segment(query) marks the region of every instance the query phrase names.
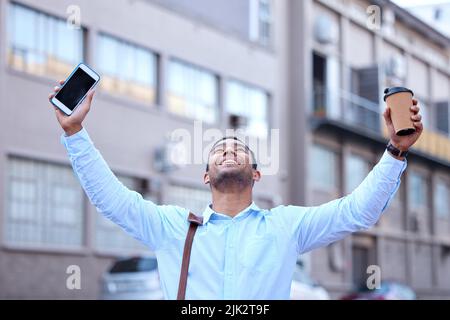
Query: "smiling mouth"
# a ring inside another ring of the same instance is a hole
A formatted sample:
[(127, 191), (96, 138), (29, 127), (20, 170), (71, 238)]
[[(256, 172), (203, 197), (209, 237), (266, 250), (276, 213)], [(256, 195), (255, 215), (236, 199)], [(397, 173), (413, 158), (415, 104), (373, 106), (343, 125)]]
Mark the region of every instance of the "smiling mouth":
[(230, 159), (226, 159), (228, 160), (224, 160), (221, 164), (221, 165), (226, 166), (228, 166), (239, 165), (237, 161)]

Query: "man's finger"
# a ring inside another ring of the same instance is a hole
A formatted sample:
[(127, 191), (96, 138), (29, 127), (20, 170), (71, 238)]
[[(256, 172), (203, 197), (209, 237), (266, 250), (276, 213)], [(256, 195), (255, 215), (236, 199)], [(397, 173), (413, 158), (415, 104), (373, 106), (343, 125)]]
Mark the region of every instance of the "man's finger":
[(411, 105), (410, 110), (415, 114), (416, 114), (420, 111), (420, 107), (416, 105), (412, 106)]
[(423, 128), (423, 123), (419, 121), (417, 122), (413, 122), (413, 124), (416, 129), (419, 133), (422, 132)]
[(55, 94), (56, 93), (60, 90), (60, 87), (59, 86), (55, 86), (53, 90), (54, 90)]
[(388, 108), (387, 107), (383, 114), (385, 120), (387, 125), (389, 126), (392, 125), (392, 122), (390, 114), (390, 109)]
[(418, 100), (414, 98), (413, 97), (412, 103), (413, 101), (413, 105), (417, 105), (418, 104)]
[(64, 84), (65, 80), (59, 80), (59, 84), (62, 85)]
[(414, 122), (420, 121), (422, 118), (423, 117), (419, 114), (414, 114), (416, 115), (412, 115), (411, 118)]

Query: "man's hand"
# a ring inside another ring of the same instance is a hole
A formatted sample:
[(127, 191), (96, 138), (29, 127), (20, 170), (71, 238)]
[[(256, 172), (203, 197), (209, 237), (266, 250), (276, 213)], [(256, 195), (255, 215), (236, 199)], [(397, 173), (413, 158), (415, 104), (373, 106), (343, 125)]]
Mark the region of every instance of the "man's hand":
[[(95, 93), (95, 89), (88, 92), (88, 93), (82, 104), (78, 106), (72, 114), (68, 116), (58, 108), (54, 107), (56, 114), (57, 119), (59, 123), (65, 132), (67, 136), (73, 135), (78, 132), (83, 128), (82, 123), (88, 112), (89, 112), (93, 97)], [(50, 101), (60, 89), (60, 86), (54, 86), (54, 92), (48, 96)], [(64, 84), (64, 79), (58, 82), (60, 85)]]
[(421, 134), (423, 130), (423, 125), (421, 121), (421, 116), (419, 113), (420, 108), (419, 108), (417, 99), (413, 99), (413, 105), (410, 109), (411, 113), (411, 119), (416, 130), (414, 133), (406, 136), (398, 136), (395, 131), (392, 121), (389, 107), (387, 107), (383, 114), (385, 120), (389, 135), (391, 143), (398, 149), (402, 151), (406, 151), (417, 141)]

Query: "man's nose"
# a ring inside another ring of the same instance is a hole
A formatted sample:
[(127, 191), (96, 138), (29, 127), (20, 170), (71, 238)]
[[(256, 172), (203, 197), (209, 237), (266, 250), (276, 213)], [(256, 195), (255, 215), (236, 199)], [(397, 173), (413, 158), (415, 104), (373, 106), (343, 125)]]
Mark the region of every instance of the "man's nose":
[(225, 156), (231, 153), (232, 155), (236, 156), (237, 154), (235, 148), (233, 146), (229, 146), (225, 148), (223, 154), (223, 156)]

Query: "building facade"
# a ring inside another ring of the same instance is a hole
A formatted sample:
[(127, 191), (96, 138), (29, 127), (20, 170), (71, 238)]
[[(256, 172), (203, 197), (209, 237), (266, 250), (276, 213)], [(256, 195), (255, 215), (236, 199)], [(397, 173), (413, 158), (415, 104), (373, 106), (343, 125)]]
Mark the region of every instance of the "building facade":
[[(109, 165), (123, 183), (156, 202), (186, 206), (199, 213), (210, 201), (209, 189), (202, 182), (205, 163), (194, 154), (188, 157), (186, 165), (173, 167), (167, 157), (172, 141), (167, 137), (178, 130), (192, 134), (192, 148), (208, 146), (207, 129), (239, 128), (264, 142), (279, 154), (276, 174), (266, 175), (255, 187), (255, 202), (263, 208), (282, 204), (315, 205), (343, 196), (354, 189), (380, 157), (387, 140), (380, 115), (384, 107), (381, 94), (385, 86), (404, 85), (413, 89), (421, 104), (427, 130), (409, 157), (409, 167), (396, 198), (376, 227), (329, 246), (304, 255), (305, 264), (312, 274), (337, 298), (366, 280), (368, 265), (380, 265), (383, 278), (393, 278), (411, 285), (421, 298), (450, 297), (450, 218), (448, 198), (450, 177), (449, 103), (450, 99), (450, 40), (389, 1), (326, 0), (288, 1), (253, 0), (211, 1), (148, 0), (134, 1), (58, 1), (0, 0), (0, 181), (0, 298), (99, 298), (101, 275), (116, 257), (147, 253), (146, 249), (96, 212), (89, 203), (74, 176), (59, 138), (62, 133), (46, 98), (57, 79), (64, 79), (78, 61), (84, 61), (102, 74), (101, 84), (86, 123), (87, 130)], [(81, 271), (81, 290), (67, 290), (67, 267), (78, 265)], [(278, 129), (279, 140), (272, 142), (271, 129)], [(369, 9), (384, 12), (379, 20)]]
[[(360, 183), (380, 157), (386, 143), (386, 131), (381, 114), (384, 110), (382, 95), (385, 87), (401, 85), (412, 88), (420, 104), (425, 130), (408, 158), (409, 165), (397, 194), (377, 225), (366, 232), (356, 234), (323, 250), (311, 252), (312, 273), (323, 278), (331, 291), (338, 295), (352, 287), (364, 284), (374, 270), (367, 267), (373, 265), (380, 267), (382, 279), (393, 279), (407, 284), (414, 288), (419, 298), (449, 298), (450, 279), (448, 186), (449, 142), (448, 136), (449, 80), (449, 39), (394, 4), (386, 1), (316, 1), (304, 3), (302, 9), (312, 21), (305, 22), (310, 29), (306, 32), (314, 37), (308, 42), (303, 42), (303, 52), (298, 56), (309, 61), (304, 65), (313, 65), (306, 73), (313, 76), (302, 86), (313, 96), (301, 97), (303, 101), (313, 101), (304, 113), (308, 114), (307, 170), (311, 177), (306, 189), (306, 202), (312, 206), (348, 194)], [(321, 159), (321, 166), (315, 166), (317, 157)]]

